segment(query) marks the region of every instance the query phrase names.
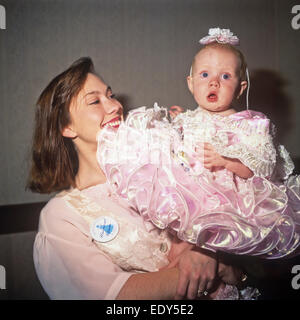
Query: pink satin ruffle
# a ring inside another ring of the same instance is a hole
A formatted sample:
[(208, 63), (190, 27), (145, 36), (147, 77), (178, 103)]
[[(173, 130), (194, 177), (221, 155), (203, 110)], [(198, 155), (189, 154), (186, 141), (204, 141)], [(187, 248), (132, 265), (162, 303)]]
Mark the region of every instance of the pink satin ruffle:
[(232, 173), (224, 169), (214, 173), (207, 170), (203, 167), (197, 170), (198, 174), (192, 174), (188, 169), (175, 155), (180, 148), (180, 138), (177, 133), (169, 124), (158, 122), (150, 128), (145, 121), (141, 124), (144, 110), (136, 110), (126, 122), (121, 124), (118, 130), (108, 128), (101, 130), (98, 136), (97, 159), (108, 180), (116, 194), (128, 201), (143, 216), (146, 221), (151, 221), (160, 229), (171, 228), (176, 231), (179, 238), (206, 248), (213, 251), (219, 250), (236, 254), (256, 255), (269, 259), (274, 259), (296, 254), (296, 249), (299, 245), (300, 231), (300, 176), (291, 176), (284, 184), (274, 183), (265, 178), (255, 176), (247, 180), (238, 177), (234, 180)]

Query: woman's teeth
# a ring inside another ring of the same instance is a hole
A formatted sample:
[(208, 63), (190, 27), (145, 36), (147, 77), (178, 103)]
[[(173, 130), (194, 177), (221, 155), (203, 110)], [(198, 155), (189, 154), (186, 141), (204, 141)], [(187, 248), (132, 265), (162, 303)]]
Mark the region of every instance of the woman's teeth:
[(118, 126), (120, 125), (121, 121), (120, 120), (116, 120), (118, 121), (110, 122), (106, 123), (104, 126), (104, 127), (109, 126), (113, 127)]

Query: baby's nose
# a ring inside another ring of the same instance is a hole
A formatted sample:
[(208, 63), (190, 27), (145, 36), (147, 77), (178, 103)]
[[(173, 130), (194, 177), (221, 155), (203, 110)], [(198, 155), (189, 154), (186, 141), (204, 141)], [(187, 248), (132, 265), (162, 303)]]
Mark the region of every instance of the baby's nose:
[(212, 79), (209, 84), (211, 88), (212, 87), (219, 87), (219, 81), (218, 83), (217, 79)]

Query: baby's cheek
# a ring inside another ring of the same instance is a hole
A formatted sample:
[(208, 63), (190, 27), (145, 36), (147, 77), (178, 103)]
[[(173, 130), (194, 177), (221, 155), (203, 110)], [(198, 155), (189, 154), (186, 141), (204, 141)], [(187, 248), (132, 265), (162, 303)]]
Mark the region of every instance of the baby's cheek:
[(240, 86), (238, 81), (236, 80), (234, 81), (230, 84), (230, 85), (233, 91), (238, 90), (239, 90)]

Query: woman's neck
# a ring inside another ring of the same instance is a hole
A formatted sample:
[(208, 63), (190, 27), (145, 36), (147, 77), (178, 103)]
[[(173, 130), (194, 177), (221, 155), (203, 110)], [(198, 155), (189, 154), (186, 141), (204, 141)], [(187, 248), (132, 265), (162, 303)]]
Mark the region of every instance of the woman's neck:
[(78, 152), (79, 164), (78, 172), (75, 178), (76, 187), (80, 190), (82, 190), (95, 185), (105, 183), (106, 181), (106, 177), (102, 170), (100, 168), (97, 162), (96, 157), (95, 151), (91, 151), (93, 152)]

